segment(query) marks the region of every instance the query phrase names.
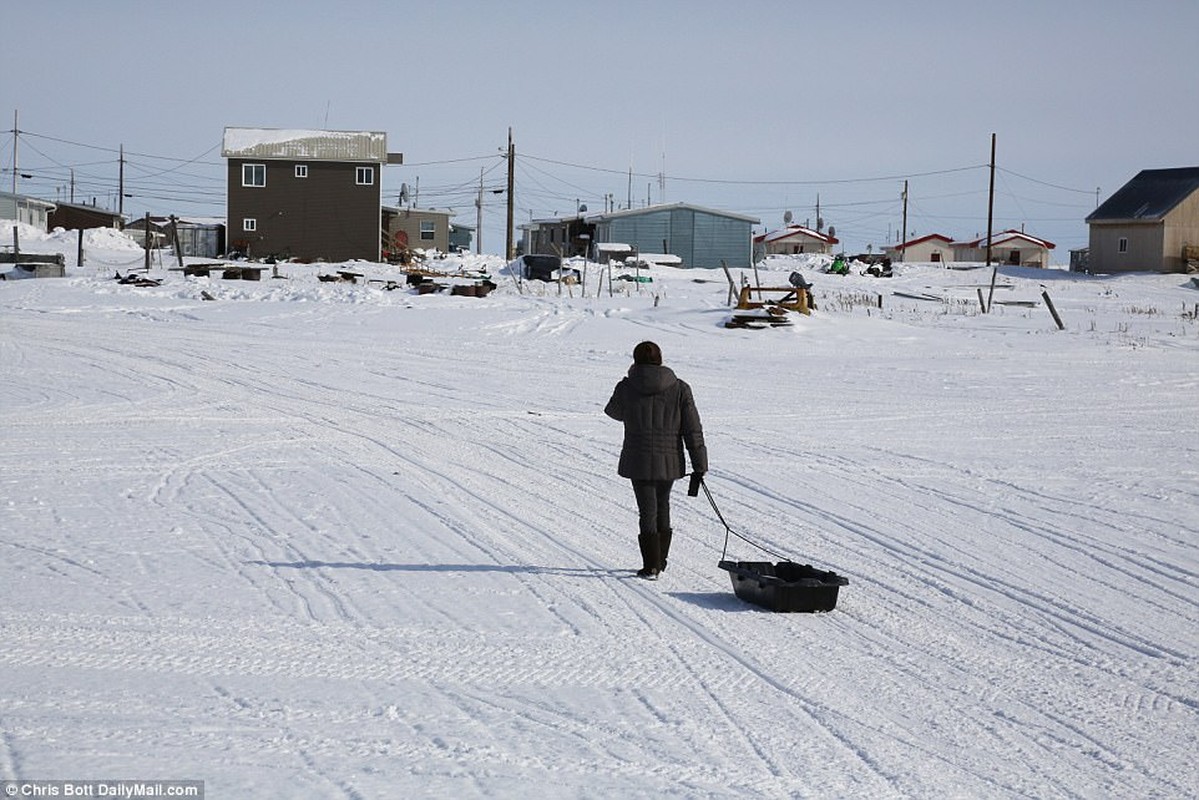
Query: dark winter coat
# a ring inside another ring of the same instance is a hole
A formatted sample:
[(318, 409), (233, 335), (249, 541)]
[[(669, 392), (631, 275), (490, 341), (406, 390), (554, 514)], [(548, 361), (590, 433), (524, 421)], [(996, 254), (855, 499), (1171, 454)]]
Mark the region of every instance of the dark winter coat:
[(619, 476), (635, 480), (673, 480), (685, 476), (684, 445), (689, 455), (693, 472), (707, 472), (707, 453), (700, 419), (689, 385), (676, 377), (672, 370), (661, 365), (635, 364), (629, 370), (628, 375), (618, 383), (604, 411), (608, 416), (624, 423), (624, 438), (618, 469)]

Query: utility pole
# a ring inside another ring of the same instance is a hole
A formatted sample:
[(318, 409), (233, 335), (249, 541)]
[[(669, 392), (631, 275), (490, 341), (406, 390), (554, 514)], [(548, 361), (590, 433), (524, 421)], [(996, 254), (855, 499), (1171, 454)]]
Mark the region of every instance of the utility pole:
[[(995, 168), (996, 136), (993, 132), (991, 142), (990, 181), (988, 216), (987, 240), (986, 253), (986, 264), (990, 267), (992, 256), (992, 238)], [(987, 300), (987, 314), (991, 309), (997, 274), (997, 264), (993, 269), (989, 293)]]
[(507, 172), (507, 219), (506, 260), (510, 262), (515, 258), (514, 247), (514, 172), (515, 150), (511, 126), (508, 131)]
[(125, 193), (124, 188), (124, 167), (125, 161), (123, 153), (123, 144), (121, 144), (119, 151), (119, 180), (118, 203), (118, 215), (123, 217), (123, 201)]
[(993, 210), (994, 198), (995, 172), (996, 136), (993, 132), (991, 143), (990, 174), (989, 200), (988, 207), (987, 247), (986, 248), (986, 265), (991, 266), (992, 249)]
[(18, 165), (18, 138), (19, 134), (18, 121), (18, 111), (14, 109), (13, 138), (12, 173), (12, 193), (15, 197), (17, 193)]
[(476, 203), (477, 212), (476, 225), (476, 234), (475, 238), (476, 244), (476, 255), (481, 255), (482, 249), (482, 219), (483, 197), (483, 168), (480, 168), (479, 188)]
[(906, 263), (907, 218), (908, 204), (908, 181), (904, 180), (903, 201), (902, 228), (900, 238), (900, 263)]

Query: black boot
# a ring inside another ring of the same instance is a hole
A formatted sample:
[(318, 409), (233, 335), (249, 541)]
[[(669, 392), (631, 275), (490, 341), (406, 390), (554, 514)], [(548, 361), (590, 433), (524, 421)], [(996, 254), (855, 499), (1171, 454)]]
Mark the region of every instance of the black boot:
[(644, 566), (635, 574), (639, 577), (651, 580), (656, 580), (660, 570), (660, 558), (659, 537), (655, 534), (640, 534), (638, 539)]
[(672, 529), (667, 529), (658, 533), (659, 555), (659, 564), (658, 566), (659, 572), (664, 572), (667, 565), (667, 559), (672, 539)]

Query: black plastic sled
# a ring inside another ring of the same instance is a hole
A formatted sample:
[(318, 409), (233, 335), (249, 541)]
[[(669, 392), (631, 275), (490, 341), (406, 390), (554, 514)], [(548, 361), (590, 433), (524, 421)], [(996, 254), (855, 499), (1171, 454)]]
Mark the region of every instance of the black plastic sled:
[(833, 572), (820, 570), (810, 565), (802, 565), (787, 561), (777, 563), (733, 561), (721, 560), (718, 567), (729, 572), (735, 595), (740, 599), (776, 612), (825, 612), (835, 609), (839, 587), (848, 584), (848, 579)]

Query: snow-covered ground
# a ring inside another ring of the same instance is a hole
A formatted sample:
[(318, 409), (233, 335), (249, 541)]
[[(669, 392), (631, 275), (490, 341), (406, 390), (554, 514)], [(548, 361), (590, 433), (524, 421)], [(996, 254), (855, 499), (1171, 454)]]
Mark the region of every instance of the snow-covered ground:
[[(1199, 791), (1199, 321), (1199, 294), (1184, 275), (1100, 277), (1000, 268), (993, 314), (979, 314), (978, 290), (990, 291), (991, 272), (897, 264), (895, 278), (823, 275), (818, 260), (769, 259), (756, 279), (779, 286), (797, 269), (812, 281), (819, 310), (781, 329), (726, 330), (729, 287), (721, 271), (653, 268), (651, 284), (519, 287), (497, 258), (466, 256), (436, 263), (442, 270), (488, 269), (498, 288), (484, 298), (317, 281), (331, 266), (284, 265), (258, 282), (189, 277), (155, 261), (156, 288), (119, 284), (112, 275), (141, 265), (140, 251), (116, 234), (91, 233), (68, 278), (0, 282), (0, 779), (158, 778), (204, 780), (208, 797), (280, 798), (505, 797), (1188, 797)], [(729, 558), (771, 561), (754, 544), (849, 577), (831, 614), (775, 614), (736, 599), (720, 561), (726, 533), (708, 501), (675, 490), (675, 546), (662, 581), (639, 581), (632, 493), (615, 472), (621, 430), (601, 410), (638, 341), (650, 338), (695, 392), (710, 450), (709, 488), (733, 530)], [(75, 235), (24, 231), (22, 249), (75, 254)], [(383, 281), (403, 277), (385, 264), (349, 266)], [(1059, 332), (1041, 294), (1047, 291), (1066, 327)]]

